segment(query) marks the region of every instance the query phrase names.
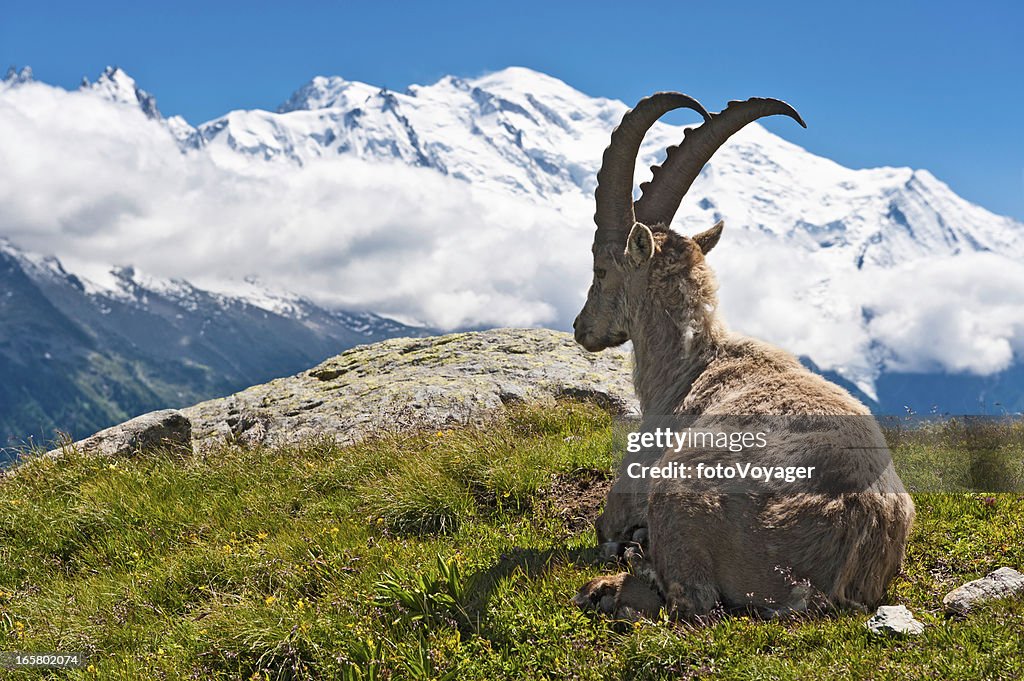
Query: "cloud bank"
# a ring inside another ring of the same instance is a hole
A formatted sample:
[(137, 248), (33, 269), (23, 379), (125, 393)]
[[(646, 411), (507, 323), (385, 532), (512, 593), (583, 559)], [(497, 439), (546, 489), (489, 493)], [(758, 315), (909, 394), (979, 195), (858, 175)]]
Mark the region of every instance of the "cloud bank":
[[(181, 154), (168, 130), (135, 108), (114, 104), (95, 96), (33, 83), (2, 92), (0, 111), (0, 233), (25, 249), (59, 256), (71, 270), (99, 279), (110, 265), (132, 264), (155, 276), (185, 278), (207, 288), (255, 274), (268, 284), (297, 292), (323, 304), (374, 311), (447, 329), (471, 326), (545, 326), (568, 329), (589, 287), (592, 198), (564, 195), (557, 206), (474, 187), (428, 169), (339, 157), (299, 167), (275, 164), (273, 173), (250, 174), (217, 166), (204, 153)], [(880, 360), (893, 370), (991, 373), (1007, 367), (1024, 348), (1024, 266), (992, 253), (914, 261), (891, 269), (860, 269), (731, 227), (710, 259), (719, 276), (724, 314), (734, 328), (776, 342), (827, 369), (840, 369), (854, 380), (870, 382)]]
[(40, 84), (30, 84), (5, 93), (0, 100), (0, 129), (17, 132), (0, 136), (0, 233), (25, 249), (56, 254), (69, 265), (97, 278), (112, 264), (132, 264), (155, 276), (181, 277), (216, 288), (217, 281), (254, 275), (271, 284), (306, 295), (321, 303), (395, 314), (445, 328), (475, 325), (558, 325), (571, 315), (586, 288), (589, 266), (586, 239), (591, 232), (586, 199), (579, 197), (579, 224), (552, 208), (477, 189), (428, 169), (368, 163), (343, 157), (301, 168), (281, 164), (272, 175), (254, 176), (215, 166), (203, 153), (182, 155), (167, 130), (135, 109)]

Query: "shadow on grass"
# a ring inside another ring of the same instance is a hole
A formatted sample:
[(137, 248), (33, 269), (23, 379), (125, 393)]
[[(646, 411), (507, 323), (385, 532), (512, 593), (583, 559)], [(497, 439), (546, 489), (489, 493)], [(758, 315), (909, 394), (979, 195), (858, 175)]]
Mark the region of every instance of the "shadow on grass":
[(547, 574), (555, 567), (571, 565), (592, 567), (604, 564), (598, 546), (581, 549), (555, 548), (542, 549), (517, 547), (501, 555), (494, 564), (469, 576), (467, 581), (471, 585), (465, 609), (470, 621), (477, 622), (481, 621), (496, 588), (504, 580), (518, 574), (527, 579), (534, 580)]

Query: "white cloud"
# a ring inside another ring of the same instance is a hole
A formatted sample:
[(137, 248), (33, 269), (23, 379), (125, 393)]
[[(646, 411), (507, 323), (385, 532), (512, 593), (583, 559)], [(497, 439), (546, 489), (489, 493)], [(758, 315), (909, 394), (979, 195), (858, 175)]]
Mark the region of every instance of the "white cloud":
[(282, 165), (273, 176), (255, 177), (218, 167), (202, 154), (181, 155), (166, 130), (131, 107), (112, 105), (95, 97), (35, 84), (7, 92), (0, 100), (0, 129), (19, 131), (0, 138), (0, 232), (27, 249), (58, 255), (72, 266), (91, 271), (105, 264), (132, 264), (156, 276), (178, 276), (215, 288), (219, 280), (256, 274), (269, 283), (307, 295), (324, 303), (391, 313), (446, 328), (469, 325), (558, 325), (574, 315), (588, 284), (589, 205), (579, 197), (580, 227), (553, 208), (474, 188), (428, 169), (367, 163), (344, 157), (299, 168)]
[(1024, 264), (993, 253), (974, 253), (914, 260), (888, 268), (855, 269), (850, 263), (829, 260), (822, 252), (795, 251), (777, 243), (765, 242), (730, 246), (723, 236), (723, 245), (708, 258), (719, 276), (723, 312), (734, 328), (777, 343), (793, 352), (811, 357), (822, 369), (839, 369), (850, 378), (873, 378), (878, 359), (891, 371), (916, 372), (950, 371), (987, 375), (1008, 368), (1024, 350)]
[(912, 372), (933, 371), (937, 369), (986, 375), (1007, 368), (1024, 349), (1024, 264), (990, 253), (975, 253), (965, 255), (916, 261), (892, 270), (873, 273), (870, 282), (865, 274), (860, 276), (861, 295), (875, 314), (868, 327), (873, 338), (891, 349), (893, 356), (889, 363), (891, 369)]

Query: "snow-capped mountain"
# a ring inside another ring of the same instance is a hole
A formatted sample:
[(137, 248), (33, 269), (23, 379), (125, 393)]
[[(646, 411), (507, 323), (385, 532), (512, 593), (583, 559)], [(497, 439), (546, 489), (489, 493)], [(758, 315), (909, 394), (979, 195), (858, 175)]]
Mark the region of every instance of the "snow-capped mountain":
[(112, 268), (105, 281), (96, 282), (68, 272), (57, 258), (27, 253), (0, 237), (0, 373), (5, 379), (0, 385), (0, 450), (34, 436), (37, 442), (52, 439), (54, 428), (80, 437), (145, 410), (186, 405), (302, 370), (351, 346), (394, 337), (429, 333), (373, 314), (326, 310), (297, 295), (271, 291), (254, 280), (239, 282), (233, 295), (203, 290), (183, 280), (164, 280), (142, 274), (131, 267)]
[(160, 120), (162, 116), (156, 104), (156, 100), (153, 95), (138, 87), (134, 79), (118, 67), (107, 67), (93, 84), (87, 78), (83, 78), (80, 89), (93, 92), (115, 103), (138, 106), (147, 117)]
[[(289, 285), (316, 299), (379, 310), (442, 328), (507, 324), (540, 324), (567, 329), (584, 296), (595, 177), (609, 134), (628, 106), (622, 102), (589, 96), (552, 77), (522, 68), (510, 68), (475, 79), (450, 77), (399, 92), (334, 76), (313, 78), (273, 111), (239, 110), (194, 126), (179, 117), (160, 118), (155, 101), (120, 69), (111, 69), (74, 96), (97, 98), (149, 117), (182, 159), (170, 159), (157, 139), (126, 124), (124, 140), (148, 152), (125, 167), (151, 164), (154, 154), (171, 170), (158, 178), (186, 176), (179, 186), (200, 208), (183, 219), (202, 221), (232, 193), (227, 228), (273, 244), (295, 263), (291, 270), (276, 260), (274, 248), (262, 254), (267, 282), (284, 275)], [(1024, 283), (1024, 224), (967, 202), (926, 170), (903, 168), (850, 169), (813, 154), (754, 123), (733, 137), (715, 156), (687, 194), (674, 225), (689, 234), (724, 218), (728, 234), (711, 258), (722, 283), (722, 310), (732, 326), (783, 345), (875, 401), (880, 409), (976, 411), (999, 402), (1007, 409), (1024, 409), (1019, 382), (1008, 382), (1024, 350)], [(666, 147), (682, 140), (683, 126), (657, 123), (646, 138), (637, 163), (637, 183), (645, 181)], [(164, 214), (166, 204), (140, 208), (129, 200), (114, 216), (130, 224), (144, 224), (147, 213)], [(0, 114), (7, 94), (32, 86), (14, 71), (0, 88)], [(125, 201), (119, 190), (110, 190), (96, 210)], [(16, 111), (29, 111), (38, 104), (7, 97)], [(233, 247), (240, 239), (224, 237), (218, 247)], [(74, 224), (81, 211), (63, 219)]]
[(34, 81), (33, 72), (31, 67), (26, 66), (19, 70), (13, 66), (9, 66), (4, 78), (0, 83), (1, 87), (13, 87)]
[[(599, 159), (609, 133), (628, 107), (620, 101), (589, 97), (554, 78), (518, 66), (468, 81), (450, 75), (429, 86), (412, 86), (402, 93), (336, 77), (316, 76), (274, 111), (234, 111), (194, 128), (179, 116), (162, 119), (154, 98), (120, 68), (108, 67), (93, 84), (84, 79), (82, 87), (113, 102), (135, 106), (167, 125), (185, 152), (200, 150), (224, 165), (263, 174), (266, 163), (304, 165), (343, 154), (372, 162), (395, 162), (424, 167), (480, 186), (544, 202), (560, 195), (592, 196)], [(722, 216), (741, 229), (768, 234), (809, 251), (830, 250), (856, 265), (888, 266), (922, 257), (989, 251), (1024, 258), (1024, 224), (965, 201), (927, 171), (904, 168), (851, 169), (812, 154), (753, 123), (717, 153), (689, 193), (676, 221), (703, 225)], [(650, 174), (644, 169), (661, 160), (665, 148), (680, 141), (684, 127), (657, 122), (645, 140), (638, 162), (638, 184)], [(31, 82), (32, 70), (10, 69), (5, 83)]]
[[(470, 81), (448, 76), (432, 86), (412, 86), (403, 94), (336, 77), (315, 77), (275, 111), (234, 111), (196, 128), (209, 155), (236, 168), (238, 159), (305, 165), (326, 157), (348, 155), (372, 161), (394, 161), (433, 168), (441, 173), (540, 201), (563, 194), (581, 194), (591, 198), (601, 150), (627, 106), (615, 100), (588, 97), (556, 79), (522, 68), (512, 68)], [(919, 257), (975, 251), (998, 251), (1007, 255), (1024, 256), (1022, 224), (964, 201), (927, 171), (907, 168), (849, 169), (791, 144), (754, 123), (739, 134), (715, 156), (689, 194), (679, 219), (707, 222), (708, 214), (725, 215), (741, 228), (765, 232), (807, 250), (831, 249), (860, 267), (865, 263), (886, 266)], [(646, 178), (643, 169), (658, 161), (666, 147), (681, 140), (683, 127), (657, 123), (645, 141), (638, 166), (638, 182)]]

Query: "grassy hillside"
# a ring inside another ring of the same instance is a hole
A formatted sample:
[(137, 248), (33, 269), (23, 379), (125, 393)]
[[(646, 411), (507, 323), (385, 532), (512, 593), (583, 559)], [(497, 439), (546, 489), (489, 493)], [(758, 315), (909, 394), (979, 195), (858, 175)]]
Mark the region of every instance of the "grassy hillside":
[[(870, 636), (860, 614), (770, 622), (720, 617), (702, 627), (665, 621), (626, 625), (582, 614), (569, 602), (579, 585), (608, 569), (597, 560), (592, 525), (615, 465), (611, 419), (597, 407), (567, 402), (556, 409), (517, 408), (498, 426), (416, 434), (388, 433), (353, 447), (315, 441), (297, 448), (249, 449), (228, 445), (187, 459), (156, 452), (128, 462), (77, 457), (33, 462), (0, 480), (0, 650), (85, 652), (89, 666), (53, 674), (53, 678), (196, 679), (326, 679), (731, 678), (1020, 678), (1024, 673), (1024, 601), (997, 602), (961, 621), (942, 616), (940, 597), (951, 588), (1003, 565), (1024, 567), (1024, 496), (1018, 493), (917, 495), (918, 519), (904, 572), (890, 588), (889, 602), (904, 603), (929, 627), (918, 638), (895, 640)], [(902, 439), (895, 454), (922, 470), (945, 444)], [(1024, 454), (1017, 445), (1001, 448), (1002, 464), (1017, 465)], [(38, 678), (39, 672), (15, 672), (11, 678)]]

